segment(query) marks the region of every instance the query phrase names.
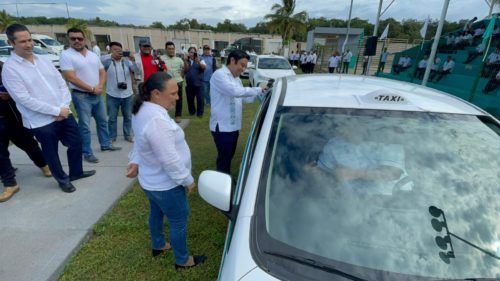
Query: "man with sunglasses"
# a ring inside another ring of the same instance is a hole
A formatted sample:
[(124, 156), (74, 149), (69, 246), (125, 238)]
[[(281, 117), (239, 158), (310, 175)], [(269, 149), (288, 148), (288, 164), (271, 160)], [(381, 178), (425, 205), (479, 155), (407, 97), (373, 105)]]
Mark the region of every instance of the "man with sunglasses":
[[(76, 190), (71, 181), (94, 175), (96, 170), (82, 171), (82, 147), (77, 124), (70, 111), (71, 96), (66, 83), (51, 61), (33, 53), (34, 43), (26, 26), (19, 24), (13, 24), (5, 29), (9, 42), (13, 46), (14, 51), (3, 67), (2, 74), (2, 81), (8, 93), (14, 100), (18, 109), (21, 114), (24, 127), (28, 128), (40, 143), (44, 157), (54, 178), (64, 192), (72, 192)], [(58, 153), (58, 142), (69, 148), (67, 152), (69, 169), (69, 175), (65, 173), (62, 167)]]
[(141, 39), (139, 42), (139, 46), (140, 52), (135, 54), (134, 57), (139, 70), (139, 72), (135, 72), (135, 81), (137, 84), (146, 81), (153, 74), (157, 72), (166, 70), (165, 63), (157, 57), (153, 56), (152, 47), (151, 43), (149, 39)]
[(101, 151), (114, 151), (122, 149), (112, 145), (109, 136), (107, 120), (102, 95), (106, 78), (106, 72), (98, 56), (85, 48), (85, 37), (82, 30), (75, 28), (71, 28), (67, 31), (67, 35), (70, 42), (70, 48), (62, 52), (60, 58), (60, 67), (65, 77), (70, 83), (69, 85), (72, 90), (72, 97), (78, 116), (79, 129), (82, 141), (82, 150), (84, 158), (87, 162), (94, 163), (98, 163), (99, 159), (95, 156), (91, 147), (91, 134), (90, 127), (91, 117), (94, 117), (97, 127), (97, 133), (100, 144)]

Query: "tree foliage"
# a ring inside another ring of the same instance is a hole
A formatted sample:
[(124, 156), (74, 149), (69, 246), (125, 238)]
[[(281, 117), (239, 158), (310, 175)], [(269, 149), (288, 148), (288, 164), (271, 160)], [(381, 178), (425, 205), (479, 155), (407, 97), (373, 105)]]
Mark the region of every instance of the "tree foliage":
[[(285, 41), (292, 39), (299, 41), (305, 41), (307, 36), (307, 31), (319, 27), (328, 27), (347, 28), (347, 21), (343, 19), (321, 17), (315, 18), (308, 18), (305, 11), (294, 13), (296, 0), (281, 0), (282, 4), (274, 4), (271, 8), (271, 13), (265, 16), (265, 21), (257, 23), (254, 27), (248, 28), (243, 23), (235, 23), (228, 19), (223, 20), (214, 26), (200, 22), (196, 19), (184, 18), (171, 25), (167, 26), (160, 21), (156, 21), (149, 25), (150, 28), (185, 30), (191, 29), (202, 30), (211, 30), (215, 32), (239, 32), (243, 33), (247, 32), (265, 34), (280, 34)], [(75, 26), (86, 31), (86, 36), (91, 35), (88, 26), (101, 26), (105, 27), (116, 26), (139, 28), (145, 28), (145, 26), (138, 26), (131, 24), (120, 24), (114, 21), (102, 19), (98, 17), (86, 20), (73, 18), (69, 20), (63, 17), (48, 18), (46, 17), (14, 17), (4, 10), (0, 12), (0, 32), (4, 32), (6, 27), (12, 23), (17, 22), (28, 25), (46, 25), (51, 24), (58, 25)], [(380, 20), (378, 34), (380, 35), (388, 23), (390, 25), (388, 38), (399, 38), (412, 40), (416, 39), (420, 39), (420, 30), (424, 22), (423, 20), (405, 19), (399, 21), (393, 18), (389, 18)], [(374, 25), (366, 20), (355, 17), (351, 21), (351, 28), (362, 28), (367, 36), (373, 33)], [(463, 27), (467, 18), (456, 22), (451, 22), (445, 21), (443, 28), (443, 34)], [(438, 20), (431, 20), (427, 33), (426, 40), (432, 39), (435, 34), (438, 24)]]
[(3, 9), (0, 13), (0, 32), (3, 33), (10, 24), (14, 23), (14, 19), (4, 10)]
[(308, 16), (307, 12), (303, 11), (295, 13), (296, 1), (294, 0), (282, 0), (282, 5), (275, 3), (271, 8), (271, 14), (267, 14), (264, 18), (269, 21), (268, 27), (271, 32), (276, 32), (281, 35), (284, 42), (287, 42), (291, 39), (305, 34), (307, 30), (307, 26), (306, 23)]

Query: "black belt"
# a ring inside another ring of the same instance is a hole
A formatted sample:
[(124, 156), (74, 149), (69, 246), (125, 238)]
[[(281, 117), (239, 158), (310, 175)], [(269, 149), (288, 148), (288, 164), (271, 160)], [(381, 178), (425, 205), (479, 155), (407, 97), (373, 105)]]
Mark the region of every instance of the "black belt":
[(91, 95), (94, 94), (92, 92), (77, 90), (79, 89), (72, 89), (73, 92), (77, 92)]

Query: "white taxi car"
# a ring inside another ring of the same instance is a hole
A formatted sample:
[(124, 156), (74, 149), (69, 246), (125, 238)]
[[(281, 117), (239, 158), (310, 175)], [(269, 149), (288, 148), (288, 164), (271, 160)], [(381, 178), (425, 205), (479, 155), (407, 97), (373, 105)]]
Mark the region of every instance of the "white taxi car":
[(251, 59), (252, 64), (250, 64), (247, 67), (249, 78), (249, 85), (258, 85), (271, 79), (275, 80), (282, 77), (289, 76), (294, 76), (295, 72), (287, 59), (281, 56), (271, 55), (258, 55)]
[(218, 280), (266, 281), (274, 280), (500, 280), (500, 122), (486, 112), (453, 96), (428, 88), (403, 82), (363, 76), (304, 75), (277, 79), (271, 94), (266, 96), (255, 118), (244, 153), (236, 186), (232, 189), (231, 176), (213, 171), (204, 171), (199, 178), (199, 193), (206, 201), (224, 212), (230, 219)]

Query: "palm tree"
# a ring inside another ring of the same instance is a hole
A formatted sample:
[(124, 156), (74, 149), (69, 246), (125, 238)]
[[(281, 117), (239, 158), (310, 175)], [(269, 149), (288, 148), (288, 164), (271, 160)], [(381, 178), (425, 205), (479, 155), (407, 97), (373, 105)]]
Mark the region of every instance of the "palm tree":
[(13, 23), (14, 23), (14, 19), (4, 10), (3, 9), (0, 13), (0, 33), (4, 33), (7, 27)]
[(84, 35), (87, 40), (91, 41), (91, 32), (87, 25), (87, 23), (81, 20), (73, 18), (72, 18), (70, 19), (69, 19), (66, 25), (66, 26), (68, 29), (73, 28), (77, 28), (81, 30), (82, 30)]
[(306, 21), (308, 16), (307, 12), (303, 11), (293, 14), (296, 6), (296, 0), (282, 0), (282, 5), (278, 4), (274, 4), (271, 8), (272, 14), (268, 14), (264, 17), (266, 20), (270, 20), (269, 25), (271, 32), (276, 32), (280, 34), (283, 40), (284, 44), (297, 34), (305, 33), (307, 28), (306, 25)]

